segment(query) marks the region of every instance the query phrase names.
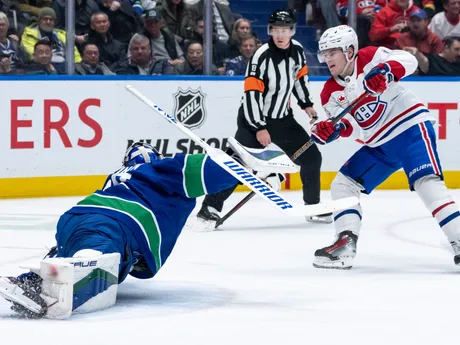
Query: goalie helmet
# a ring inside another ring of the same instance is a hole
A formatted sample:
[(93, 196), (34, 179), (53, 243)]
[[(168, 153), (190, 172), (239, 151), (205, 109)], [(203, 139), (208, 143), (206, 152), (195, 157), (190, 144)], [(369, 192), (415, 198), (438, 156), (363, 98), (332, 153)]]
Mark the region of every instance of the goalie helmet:
[(347, 25), (342, 25), (333, 27), (326, 30), (322, 35), (318, 43), (319, 49), (318, 55), (318, 59), (321, 63), (325, 63), (324, 51), (335, 48), (339, 48), (342, 49), (348, 61), (348, 59), (348, 48), (353, 47), (354, 49), (354, 55), (349, 61), (354, 59), (353, 58), (357, 55), (359, 47), (358, 46), (358, 38), (356, 33), (353, 28)]
[(133, 166), (139, 164), (150, 163), (155, 160), (159, 160), (162, 159), (162, 155), (158, 151), (156, 148), (149, 144), (140, 142), (136, 142), (127, 148), (124, 158), (123, 163), (124, 166)]

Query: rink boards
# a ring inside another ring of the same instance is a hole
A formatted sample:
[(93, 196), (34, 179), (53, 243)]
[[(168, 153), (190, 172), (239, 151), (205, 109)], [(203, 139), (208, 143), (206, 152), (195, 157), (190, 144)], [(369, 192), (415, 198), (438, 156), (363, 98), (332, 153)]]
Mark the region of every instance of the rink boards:
[[(100, 187), (106, 175), (120, 166), (125, 149), (132, 141), (145, 140), (153, 144), (167, 157), (177, 153), (193, 153), (202, 152), (200, 148), (178, 130), (125, 91), (125, 84), (133, 85), (211, 145), (220, 148), (226, 148), (228, 137), (234, 135), (236, 128), (236, 116), (243, 91), (243, 78), (211, 77), (184, 77), (123, 79), (119, 77), (82, 79), (68, 77), (64, 79), (57, 77), (51, 79), (0, 79), (2, 112), (0, 130), (0, 197), (24, 197), (84, 195)], [(451, 188), (460, 188), (460, 114), (459, 109), (460, 79), (413, 78), (403, 83), (418, 95), (438, 120), (438, 148), (445, 173), (447, 185)], [(322, 189), (328, 189), (333, 178), (340, 167), (361, 145), (351, 140), (341, 140), (320, 148), (323, 154), (322, 177)], [(320, 94), (325, 78), (312, 78), (310, 85), (313, 100), (321, 118), (326, 118), (320, 106)], [(407, 189), (407, 180), (403, 172), (397, 172), (380, 187), (387, 189)], [(291, 103), (298, 121), (309, 130), (307, 115), (297, 106), (294, 97)], [(290, 175), (284, 189), (300, 189), (300, 181), (298, 174)]]

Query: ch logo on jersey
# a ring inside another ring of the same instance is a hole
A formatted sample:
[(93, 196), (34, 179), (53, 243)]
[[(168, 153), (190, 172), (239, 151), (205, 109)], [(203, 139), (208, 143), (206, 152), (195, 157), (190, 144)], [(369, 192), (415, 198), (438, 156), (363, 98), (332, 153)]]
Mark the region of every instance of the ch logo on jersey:
[(387, 107), (387, 103), (380, 100), (380, 96), (375, 97), (370, 96), (363, 99), (353, 110), (353, 115), (355, 119), (358, 123), (361, 128), (365, 129), (369, 129), (375, 126), (382, 118), (385, 112)]
[(190, 129), (200, 127), (204, 123), (206, 116), (205, 100), (206, 96), (200, 88), (193, 90), (189, 87), (186, 91), (179, 88), (178, 92), (174, 94), (174, 101), (175, 105), (174, 108), (173, 113), (176, 120), (185, 126)]

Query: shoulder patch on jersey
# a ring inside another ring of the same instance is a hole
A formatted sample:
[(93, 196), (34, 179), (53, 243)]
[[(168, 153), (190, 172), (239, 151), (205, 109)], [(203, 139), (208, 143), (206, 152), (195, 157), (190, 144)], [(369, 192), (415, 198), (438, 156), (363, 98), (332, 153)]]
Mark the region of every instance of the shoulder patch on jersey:
[(339, 104), (346, 104), (348, 101), (348, 99), (344, 93), (341, 93), (337, 95), (336, 99)]
[(323, 106), (328, 103), (333, 92), (339, 91), (343, 91), (344, 87), (340, 85), (335, 81), (333, 77), (330, 77), (326, 82), (323, 87), (321, 94), (320, 93), (321, 102)]

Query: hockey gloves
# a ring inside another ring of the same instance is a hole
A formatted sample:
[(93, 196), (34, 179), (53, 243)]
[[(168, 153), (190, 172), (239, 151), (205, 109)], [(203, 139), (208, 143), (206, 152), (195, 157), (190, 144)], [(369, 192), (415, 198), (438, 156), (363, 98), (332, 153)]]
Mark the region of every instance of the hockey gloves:
[(353, 130), (349, 120), (343, 119), (337, 123), (338, 124), (333, 125), (331, 120), (321, 121), (313, 126), (311, 130), (311, 139), (316, 143), (322, 145), (329, 143), (335, 140), (339, 137), (346, 137), (350, 136)]
[(374, 96), (378, 96), (386, 90), (388, 82), (393, 81), (394, 78), (390, 70), (390, 66), (388, 64), (380, 63), (369, 71), (369, 72), (364, 78), (363, 82), (365, 91)]

